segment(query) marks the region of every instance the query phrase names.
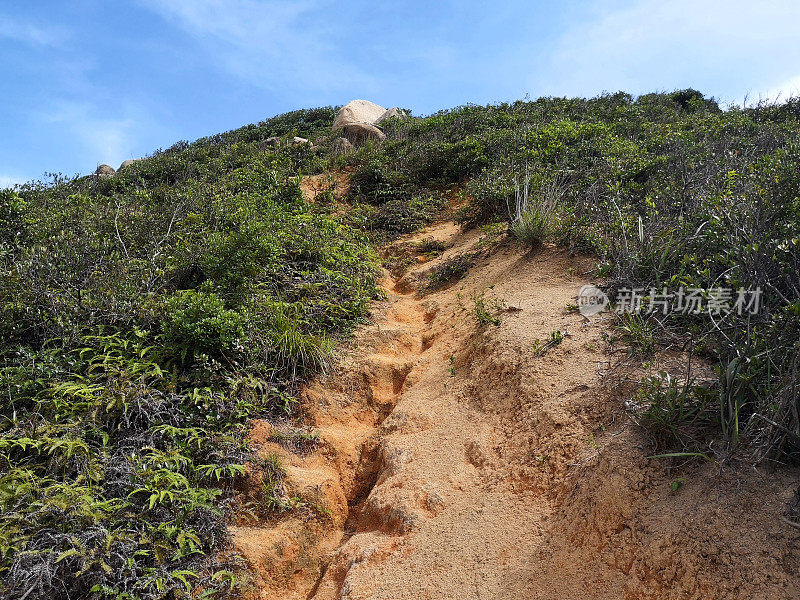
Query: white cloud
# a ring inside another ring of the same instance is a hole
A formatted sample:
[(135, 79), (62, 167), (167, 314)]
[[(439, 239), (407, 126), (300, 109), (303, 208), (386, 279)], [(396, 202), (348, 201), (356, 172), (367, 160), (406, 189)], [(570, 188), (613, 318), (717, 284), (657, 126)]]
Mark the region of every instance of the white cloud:
[(133, 151), (136, 146), (136, 131), (146, 121), (146, 116), (134, 105), (125, 105), (113, 114), (104, 115), (101, 108), (89, 102), (75, 101), (61, 101), (50, 106), (41, 116), (44, 121), (62, 129), (66, 135), (72, 136), (78, 140), (83, 162), (93, 170), (98, 164), (106, 163), (116, 168), (123, 160), (133, 157)]
[(139, 0), (142, 4), (195, 37), (226, 72), (259, 87), (272, 90), (304, 88), (326, 91), (351, 88), (355, 85), (370, 85), (371, 78), (359, 70), (354, 59), (342, 54), (333, 41), (337, 29), (333, 23), (325, 23), (323, 12), (319, 10), (325, 3), (319, 0), (296, 1), (220, 0)]
[(22, 21), (4, 15), (0, 15), (0, 38), (5, 38), (24, 43), (32, 46), (49, 47), (54, 47), (63, 44), (69, 37), (68, 33), (64, 28), (49, 26), (45, 27)]
[(777, 84), (768, 87), (755, 93), (751, 93), (741, 102), (754, 103), (761, 99), (772, 101), (783, 101), (800, 96), (800, 75), (798, 75), (784, 80)]
[(594, 3), (590, 18), (574, 25), (562, 37), (553, 52), (549, 71), (543, 80), (546, 93), (562, 94), (594, 94), (604, 91), (627, 90), (635, 93), (692, 86), (727, 100), (741, 97), (754, 87), (763, 87), (792, 76), (800, 57), (799, 30), (800, 4), (794, 0), (708, 0), (700, 3), (695, 0), (636, 0), (619, 9), (619, 2), (601, 0)]

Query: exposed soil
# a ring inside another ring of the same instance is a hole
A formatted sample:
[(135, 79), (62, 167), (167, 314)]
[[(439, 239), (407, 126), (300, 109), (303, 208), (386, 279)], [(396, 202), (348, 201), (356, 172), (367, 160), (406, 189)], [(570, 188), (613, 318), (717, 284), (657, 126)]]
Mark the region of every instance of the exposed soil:
[(303, 177), (299, 185), (304, 196), (308, 201), (313, 202), (318, 201), (318, 197), (326, 197), (331, 200), (339, 200), (346, 196), (350, 188), (350, 173), (343, 171), (339, 172), (329, 172)]
[[(291, 512), (271, 523), (232, 528), (237, 548), (253, 568), (252, 599), (585, 598), (800, 598), (800, 531), (780, 518), (797, 486), (799, 471), (783, 468), (770, 473), (750, 467), (690, 463), (683, 465), (647, 458), (652, 448), (608, 374), (614, 360), (601, 336), (606, 323), (567, 312), (592, 263), (550, 246), (528, 253), (507, 243), (482, 254), (465, 278), (436, 293), (421, 294), (429, 270), (452, 256), (482, 248), (480, 231), (462, 232), (451, 222), (435, 225), (405, 242), (434, 238), (447, 248), (439, 257), (420, 256), (402, 277), (384, 276), (385, 301), (375, 303), (371, 323), (360, 330), (332, 372), (313, 380), (304, 391), (299, 420), (319, 433), (319, 444), (311, 453), (293, 453), (270, 439), (272, 425), (255, 422), (251, 437), (262, 453), (279, 453), (287, 470), (285, 488), (314, 509)], [(477, 324), (474, 299), (483, 292), (500, 324)], [(563, 333), (563, 341), (545, 352), (539, 351), (555, 330)], [(670, 484), (680, 478), (683, 485), (675, 492)]]

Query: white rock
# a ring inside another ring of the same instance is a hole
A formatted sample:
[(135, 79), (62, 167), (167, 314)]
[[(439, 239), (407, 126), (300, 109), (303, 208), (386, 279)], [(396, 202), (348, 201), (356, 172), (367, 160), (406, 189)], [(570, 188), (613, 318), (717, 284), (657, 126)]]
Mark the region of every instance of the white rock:
[(373, 124), (378, 124), (390, 118), (406, 118), (408, 115), (401, 109), (397, 107), (392, 108), (388, 109), (380, 116), (375, 120)]
[(365, 123), (352, 123), (346, 125), (343, 129), (344, 137), (354, 145), (358, 146), (369, 140), (383, 141), (387, 136), (379, 128), (373, 125)]
[(358, 123), (374, 124), (378, 118), (386, 112), (385, 108), (371, 102), (363, 100), (353, 100), (341, 108), (337, 114), (332, 127), (334, 131), (344, 128), (346, 125)]

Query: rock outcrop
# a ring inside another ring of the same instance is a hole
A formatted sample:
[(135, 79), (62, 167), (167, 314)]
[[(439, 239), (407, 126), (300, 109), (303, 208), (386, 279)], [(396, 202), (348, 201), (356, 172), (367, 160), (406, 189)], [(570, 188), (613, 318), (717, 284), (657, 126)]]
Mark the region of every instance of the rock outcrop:
[(379, 124), (384, 121), (391, 118), (406, 118), (407, 114), (401, 109), (397, 107), (392, 107), (394, 108), (387, 109), (381, 116), (377, 118), (374, 124)]
[(358, 146), (369, 140), (382, 141), (387, 137), (379, 128), (373, 125), (365, 123), (352, 123), (346, 125), (343, 129), (343, 136), (352, 144)]
[(121, 172), (122, 171), (133, 164), (142, 160), (141, 158), (136, 158), (138, 159), (128, 159), (122, 162), (118, 169), (117, 168), (117, 172)]
[(343, 129), (348, 125), (362, 123), (372, 125), (386, 112), (385, 108), (371, 102), (363, 100), (353, 100), (340, 109), (335, 118), (332, 128), (335, 131)]
[(114, 168), (106, 164), (101, 164), (96, 168), (95, 175), (99, 178), (105, 178), (114, 176), (116, 172)]
[(405, 112), (396, 107), (386, 109), (369, 101), (361, 100), (353, 100), (341, 108), (337, 114), (332, 127), (333, 131), (342, 131), (342, 135), (353, 145), (359, 145), (369, 140), (382, 141), (386, 136), (377, 125), (390, 118), (403, 118), (407, 116)]

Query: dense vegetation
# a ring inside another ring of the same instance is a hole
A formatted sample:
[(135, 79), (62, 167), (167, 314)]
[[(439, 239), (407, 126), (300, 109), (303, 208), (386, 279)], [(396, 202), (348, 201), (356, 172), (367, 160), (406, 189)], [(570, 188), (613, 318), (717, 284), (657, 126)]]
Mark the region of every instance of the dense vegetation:
[(699, 314), (663, 314), (659, 306), (650, 314), (623, 317), (620, 330), (636, 351), (650, 354), (660, 343), (701, 355), (717, 364), (717, 381), (695, 381), (691, 375), (680, 387), (666, 377), (645, 384), (642, 398), (651, 406), (643, 419), (665, 444), (685, 450), (705, 448), (709, 435), (727, 440), (726, 452), (748, 449), (756, 458), (784, 459), (800, 451), (798, 360), (800, 356), (800, 100), (724, 110), (695, 90), (632, 97), (624, 92), (588, 100), (555, 98), (490, 106), (465, 106), (420, 119), (394, 123), (388, 142), (361, 167), (355, 179), (383, 184), (382, 195), (402, 194), (405, 187), (465, 183), (466, 205), (459, 217), (465, 226), (507, 220), (510, 232), (531, 246), (547, 238), (570, 247), (595, 253), (599, 257), (598, 275), (607, 276), (611, 299), (624, 289), (640, 288), (644, 308), (662, 291), (699, 290), (707, 306), (718, 288), (732, 288), (734, 296), (723, 301), (735, 309), (738, 289), (762, 290), (760, 310), (704, 311)]
[[(800, 449), (797, 363), (800, 343), (800, 102), (724, 110), (694, 90), (634, 97), (621, 93), (588, 100), (551, 98), (489, 106), (464, 106), (423, 118), (386, 122), (387, 141), (343, 155), (334, 151), (333, 139), (310, 146), (263, 147), (267, 136), (328, 136), (334, 108), (299, 111), (192, 143), (180, 143), (109, 178), (61, 178), (0, 192), (0, 461), (0, 596), (141, 599), (226, 596), (231, 593), (235, 567), (227, 553), (225, 522), (237, 500), (236, 487), (246, 462), (268, 474), (279, 466), (254, 462), (242, 437), (248, 419), (291, 411), (296, 383), (325, 366), (335, 341), (352, 327), (376, 293), (373, 244), (428, 223), (442, 207), (447, 190), (458, 183), (465, 201), (458, 217), (466, 227), (508, 221), (510, 233), (532, 246), (546, 239), (594, 254), (612, 297), (623, 288), (762, 288), (765, 305), (757, 314), (653, 314), (622, 320), (621, 331), (644, 356), (664, 342), (699, 354), (718, 365), (718, 381), (650, 380), (640, 392), (649, 407), (642, 420), (676, 448), (702, 450), (709, 434), (727, 440), (727, 451), (754, 450), (758, 456), (785, 460)], [(326, 201), (304, 202), (296, 176), (346, 167), (354, 172), (346, 211)], [(285, 501), (265, 488), (266, 507), (281, 509)], [(464, 257), (441, 281), (468, 270), (471, 261)]]
[[(295, 175), (313, 168), (321, 153), (304, 146), (259, 150), (258, 141), (271, 135), (310, 134), (333, 120), (332, 108), (285, 115), (256, 126), (171, 148), (110, 178), (61, 179), (0, 192), (0, 494), (0, 596), (11, 598), (162, 598), (226, 596), (235, 580), (229, 560), (218, 552), (226, 547), (225, 517), (249, 455), (242, 433), (249, 417), (288, 412), (297, 381), (324, 366), (335, 338), (348, 330), (374, 295), (375, 255), (364, 235), (303, 201)], [(275, 506), (282, 499), (267, 496), (259, 501)]]

